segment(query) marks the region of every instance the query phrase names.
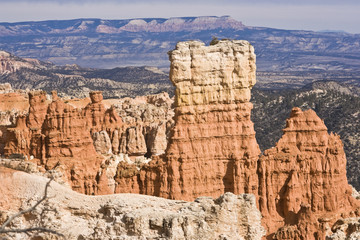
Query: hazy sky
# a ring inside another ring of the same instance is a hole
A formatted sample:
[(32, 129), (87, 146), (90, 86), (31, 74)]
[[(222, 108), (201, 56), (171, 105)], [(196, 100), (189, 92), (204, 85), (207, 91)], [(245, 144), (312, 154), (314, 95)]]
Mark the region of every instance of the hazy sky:
[(327, 30), (342, 30), (353, 33), (360, 33), (360, 0), (251, 0), (246, 1), (242, 0), (158, 0), (149, 1), (141, 0), (79, 0), (75, 1), (65, 0), (0, 0), (0, 22), (34, 21), (43, 20), (85, 18), (120, 19), (133, 18), (158, 17), (166, 18), (171, 17), (196, 16), (216, 16), (229, 15), (249, 26), (261, 26), (288, 29)]

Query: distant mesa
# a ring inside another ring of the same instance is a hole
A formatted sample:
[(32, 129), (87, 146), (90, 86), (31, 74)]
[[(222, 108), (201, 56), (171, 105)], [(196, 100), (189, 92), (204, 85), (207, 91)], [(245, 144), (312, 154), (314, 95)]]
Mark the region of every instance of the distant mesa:
[[(228, 29), (241, 30), (246, 27), (241, 22), (234, 19), (229, 16), (215, 17), (217, 16), (203, 16), (201, 17), (178, 17), (166, 19), (162, 18), (127, 19), (121, 20), (82, 19), (68, 20), (62, 20), (60, 25), (57, 25), (52, 21), (32, 22), (33, 27), (29, 28), (29, 23), (0, 23), (0, 36), (37, 35), (51, 35), (77, 33), (100, 33), (111, 34), (125, 32), (167, 32), (190, 31), (197, 31), (217, 29), (223, 28)], [(48, 28), (44, 28), (44, 24), (48, 26)]]
[(355, 34), (332, 32), (319, 32), (299, 30), (288, 30), (260, 27), (246, 26), (240, 21), (229, 16), (197, 16), (193, 17), (159, 18), (146, 18), (111, 20), (95, 19), (54, 20), (35, 22), (0, 23), (0, 48), (22, 57), (37, 58), (43, 61), (49, 61), (58, 65), (77, 64), (82, 67), (103, 68), (107, 69), (122, 66), (152, 66), (168, 68), (168, 61), (166, 53), (174, 47), (178, 41), (186, 41), (196, 39), (208, 43), (212, 35), (221, 39), (245, 39), (254, 45), (258, 54), (257, 66), (260, 71), (322, 71), (342, 70), (351, 71), (358, 71), (360, 64), (360, 53), (358, 47), (359, 35)]

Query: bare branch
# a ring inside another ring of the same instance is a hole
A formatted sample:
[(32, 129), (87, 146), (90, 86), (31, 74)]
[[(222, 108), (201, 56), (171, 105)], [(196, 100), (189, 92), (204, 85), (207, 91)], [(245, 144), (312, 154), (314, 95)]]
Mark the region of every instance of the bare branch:
[(16, 218), (24, 214), (32, 211), (45, 200), (46, 200), (48, 191), (48, 186), (49, 188), (51, 181), (54, 179), (52, 178), (46, 183), (44, 196), (33, 206), (27, 209), (23, 210), (12, 216), (7, 219), (0, 228), (0, 232), (5, 229), (6, 226)]
[(57, 232), (57, 231), (41, 227), (34, 227), (34, 228), (16, 229), (9, 229), (0, 231), (0, 233), (27, 233), (36, 231), (39, 232), (46, 232), (54, 234), (59, 236), (65, 239), (67, 238), (62, 234)]
[(24, 233), (28, 234), (30, 232), (36, 232), (34, 231), (41, 232), (45, 232), (54, 234), (66, 239), (66, 237), (62, 234), (57, 232), (57, 231), (41, 227), (37, 227), (21, 229), (5, 229), (13, 220), (29, 212), (33, 211), (44, 201), (48, 198), (48, 189), (50, 185), (50, 184), (53, 180), (53, 178), (51, 178), (46, 184), (45, 189), (44, 196), (34, 204), (34, 205), (27, 209), (21, 211), (8, 218), (2, 225), (0, 228), (0, 233)]

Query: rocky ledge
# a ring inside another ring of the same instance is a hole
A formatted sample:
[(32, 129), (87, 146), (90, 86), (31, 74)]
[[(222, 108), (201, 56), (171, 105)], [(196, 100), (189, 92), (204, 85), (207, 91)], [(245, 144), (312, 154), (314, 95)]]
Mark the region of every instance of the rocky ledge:
[[(52, 181), (48, 190), (48, 199), (34, 211), (30, 214), (17, 219), (11, 227), (22, 229), (32, 226), (49, 228), (63, 234), (69, 239), (114, 239), (114, 235), (118, 239), (172, 239), (176, 240), (187, 239), (221, 239), (236, 240), (240, 239), (259, 240), (266, 233), (261, 224), (261, 215), (256, 206), (256, 200), (254, 195), (248, 194), (235, 195), (231, 193), (227, 193), (215, 199), (208, 197), (201, 197), (192, 202), (169, 200), (150, 196), (129, 194), (122, 194), (102, 196), (89, 196), (77, 193)], [(0, 223), (10, 215), (21, 209), (27, 208), (43, 197), (45, 186), (49, 179), (21, 172), (10, 171), (0, 167), (0, 177), (2, 181), (0, 191), (5, 197), (0, 198)], [(40, 233), (35, 235), (33, 239), (53, 239), (50, 233)], [(26, 233), (9, 234), (11, 239), (23, 239), (27, 237)]]

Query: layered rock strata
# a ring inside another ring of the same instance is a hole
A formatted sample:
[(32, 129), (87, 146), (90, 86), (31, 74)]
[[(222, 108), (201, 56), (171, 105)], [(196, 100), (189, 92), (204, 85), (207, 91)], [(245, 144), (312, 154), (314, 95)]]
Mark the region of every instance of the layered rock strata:
[[(86, 196), (73, 191), (56, 183), (52, 182), (48, 190), (48, 199), (29, 214), (15, 219), (11, 227), (21, 229), (36, 226), (43, 227), (63, 233), (67, 239), (117, 239), (172, 239), (176, 240), (195, 239), (226, 239), (233, 240), (237, 239), (260, 240), (265, 232), (261, 224), (261, 215), (256, 206), (255, 196), (248, 194), (235, 195), (227, 193), (215, 199), (208, 197), (201, 197), (192, 202), (177, 201), (148, 196), (129, 194), (122, 194), (103, 196)], [(0, 191), (3, 195), (0, 201), (0, 225), (9, 216), (23, 209), (27, 208), (43, 197), (45, 185), (48, 179), (41, 177), (20, 172), (10, 171), (0, 167), (0, 177), (2, 181)], [(11, 234), (7, 236), (12, 239), (56, 239), (51, 234), (31, 232), (30, 236), (23, 233)]]
[(212, 46), (205, 46), (202, 42), (190, 41), (178, 43), (175, 49), (169, 53), (171, 63), (170, 78), (176, 87), (175, 98), (175, 124), (169, 144), (165, 154), (166, 184), (162, 186), (160, 196), (175, 199), (194, 200), (198, 195), (217, 196), (225, 192), (242, 193), (256, 193), (258, 184), (256, 173), (257, 161), (260, 151), (256, 141), (254, 129), (250, 117), (252, 106), (250, 102), (250, 91), (256, 81), (255, 76), (255, 58), (254, 49), (247, 41), (222, 41)]
[[(172, 102), (166, 94), (145, 97), (142, 101), (144, 106), (139, 109), (133, 101), (129, 107), (131, 111), (123, 115), (124, 105), (105, 108), (101, 92), (90, 92), (91, 102), (83, 109), (74, 107), (58, 97), (56, 91), (52, 92), (52, 100), (50, 104), (44, 91), (31, 91), (29, 95), (29, 110), (27, 115), (17, 116), (16, 125), (1, 126), (0, 131), (0, 154), (7, 156), (18, 157), (22, 155), (26, 158), (36, 162), (49, 172), (57, 168), (64, 173), (64, 181), (68, 182), (74, 190), (89, 194), (105, 194), (114, 193), (116, 168), (115, 163), (125, 162), (131, 165), (131, 168), (139, 169), (139, 166), (149, 161), (143, 156), (159, 155), (165, 151), (168, 133), (171, 126), (171, 116), (167, 112)], [(119, 115), (124, 116), (125, 123)]]
[(29, 92), (29, 102), (30, 106), (28, 116), (18, 116), (16, 127), (7, 129), (7, 141), (4, 150), (5, 156), (19, 155), (20, 154), (30, 159), (34, 158), (35, 162), (44, 167), (44, 170), (52, 170), (59, 167), (64, 173), (64, 177), (71, 187), (83, 193), (92, 194), (97, 193), (97, 184), (96, 177), (99, 170), (102, 159), (96, 154), (90, 134), (87, 130), (81, 112), (57, 98), (56, 92), (52, 93), (52, 101), (49, 105), (46, 100), (46, 93), (42, 91)]
[(44, 145), (46, 149), (44, 158), (42, 156), (42, 164), (48, 169), (53, 169), (59, 165), (63, 167), (69, 181), (73, 189), (83, 193), (92, 194), (96, 194), (98, 190), (98, 181), (96, 181), (96, 177), (99, 170), (102, 160), (101, 156), (97, 156), (91, 136), (84, 123), (84, 117), (79, 110), (65, 103), (57, 97), (57, 93), (53, 90), (52, 95), (52, 100), (47, 109), (47, 113), (42, 126), (42, 133), (45, 137)]

